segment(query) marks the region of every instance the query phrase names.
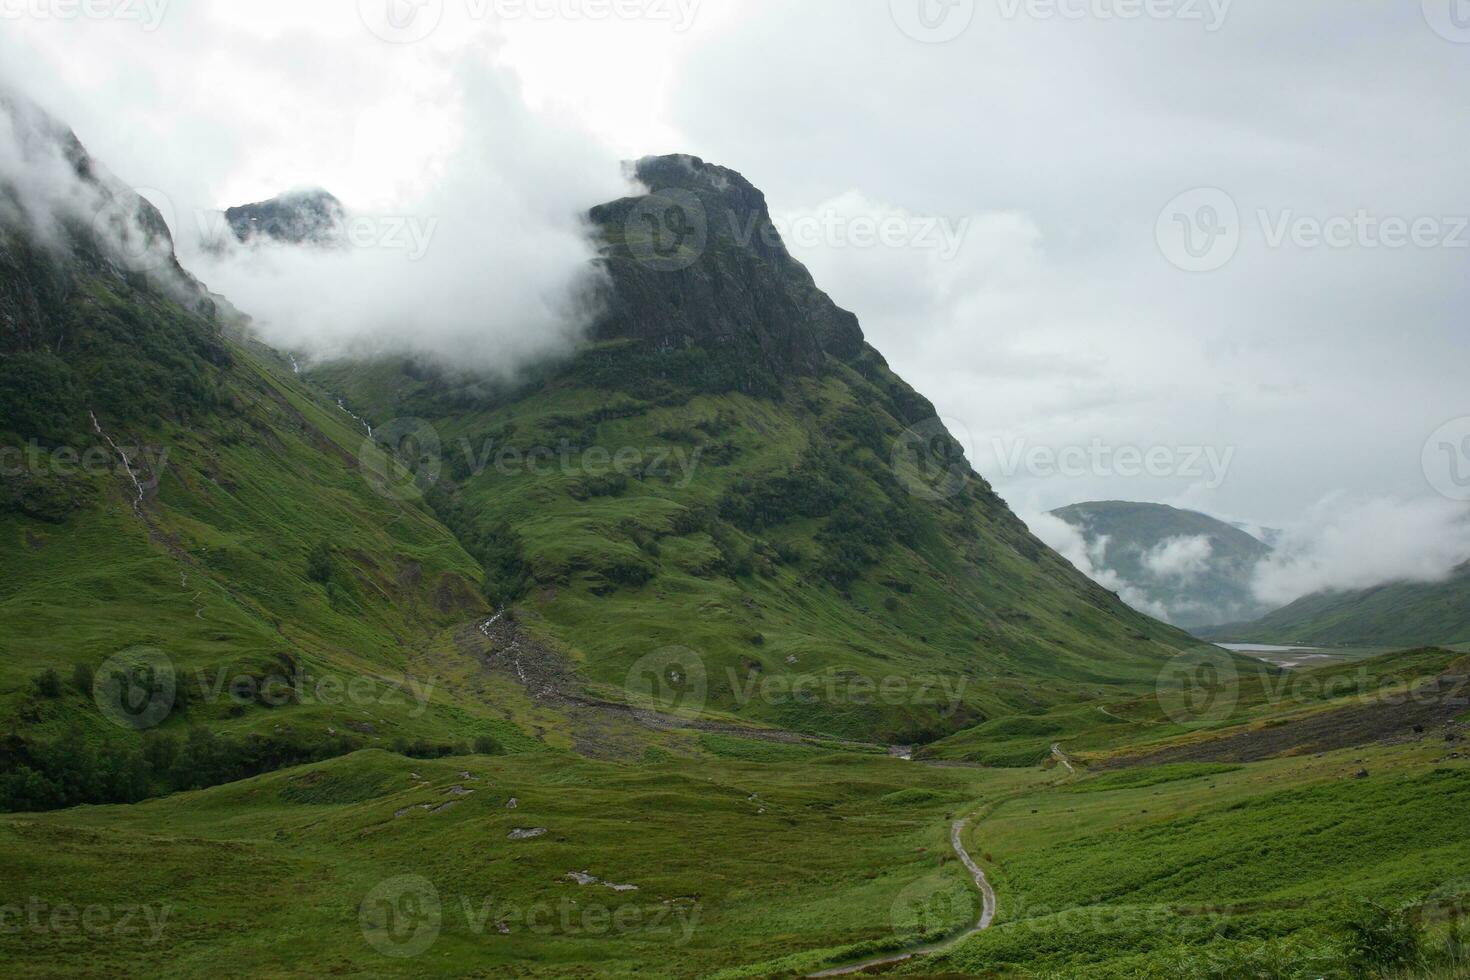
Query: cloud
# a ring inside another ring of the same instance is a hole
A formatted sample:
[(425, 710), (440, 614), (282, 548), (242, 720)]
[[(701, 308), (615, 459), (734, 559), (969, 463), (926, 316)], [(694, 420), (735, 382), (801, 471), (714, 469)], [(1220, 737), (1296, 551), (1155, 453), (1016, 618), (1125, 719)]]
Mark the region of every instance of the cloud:
[(222, 226), (217, 215), (207, 215), (183, 238), (187, 264), (256, 321), (258, 331), (269, 344), (317, 358), (410, 354), (449, 365), (508, 376), (529, 361), (567, 349), (579, 338), (595, 312), (594, 247), (584, 213), (591, 205), (622, 194), (626, 187), (618, 161), (587, 142), (581, 134), (536, 117), (524, 106), (510, 81), (486, 66), (467, 64), (460, 68), (462, 138), (438, 165), (433, 186), (392, 206), (365, 212), (348, 205), (346, 249), (262, 247), (213, 250)]
[(1118, 594), (1123, 601), (1133, 608), (1167, 622), (1172, 614), (1169, 607), (1152, 599), (1147, 593), (1105, 566), (1110, 539), (1103, 535), (1090, 543), (1080, 529), (1049, 513), (1030, 513), (1021, 516), (1034, 535), (1073, 564), (1079, 571), (1103, 587)]
[[(515, 71), (496, 60), (503, 38), (496, 22), (448, 23), (422, 45), (388, 46), (366, 30), (351, 7), (318, 11), (271, 0), (245, 17), (225, 3), (207, 2), (170, 12), (156, 32), (119, 30), (117, 24), (19, 22), (16, 36), (0, 39), (0, 58), (73, 124), (95, 157), (110, 163), (167, 216), (183, 265), (252, 319), (264, 341), (320, 359), (343, 355), (407, 354), (493, 374), (509, 374), (528, 362), (568, 349), (594, 316), (595, 248), (585, 224), (587, 209), (627, 192), (620, 159), (569, 115), (529, 107)], [(302, 186), (322, 186), (348, 205), (352, 247), (338, 251), (260, 248), (217, 254), (223, 207), (257, 201)]]
[(1401, 500), (1389, 498), (1364, 499), (1335, 494), (1314, 507), (1304, 522), (1286, 531), (1276, 553), (1258, 566), (1252, 588), (1260, 600), (1279, 607), (1316, 592), (1366, 589), (1392, 582), (1433, 582), (1446, 580), (1457, 567), (1470, 559), (1470, 512), (1463, 504), (1437, 499)]
[[(1423, 485), (1417, 449), (1445, 421), (1468, 413), (1462, 374), (1470, 344), (1462, 316), (1470, 295), (1462, 249), (1271, 248), (1262, 234), (1257, 213), (1324, 220), (1359, 212), (1408, 217), (1470, 215), (1463, 167), (1470, 131), (1445, 124), (1470, 79), (1470, 58), (1427, 28), (1417, 4), (1235, 4), (1226, 28), (1212, 33), (1178, 21), (998, 17), (994, 4), (978, 4), (974, 26), (947, 45), (921, 45), (894, 28), (885, 2), (747, 0), (738, 23), (707, 43), (680, 78), (674, 103), (691, 151), (742, 170), (766, 191), (776, 212), (805, 211), (851, 194), (937, 216), (1023, 214), (1045, 247), (1016, 238), (1008, 255), (1024, 265), (947, 263), (957, 275), (937, 275), (929, 256), (836, 247), (810, 260), (824, 288), (859, 316), (875, 347), (947, 417), (962, 420), (980, 446), (1023, 438), (1032, 446), (1205, 447), (1236, 453), (1227, 481), (1207, 488), (1184, 476), (1038, 478), (974, 461), (1008, 501), (1044, 511), (1085, 499), (1187, 500), (1188, 506), (1283, 524), (1333, 489), (1410, 497)], [(1243, 221), (1240, 255), (1224, 269), (1200, 276), (1171, 267), (1155, 240), (1156, 223), (1167, 201), (1196, 187), (1221, 187), (1236, 199)]]
[(45, 112), (5, 77), (0, 76), (0, 225), (24, 231), (31, 240), (47, 248), (65, 252), (82, 248), (120, 269), (146, 274), (157, 286), (170, 290), (186, 304), (199, 298), (198, 287), (177, 267), (166, 225), (153, 205), (118, 181), (99, 163), (88, 158), (66, 126)]
[[(466, 62), (488, 65), (489, 88), (532, 110), (484, 115), (485, 180), (556, 199), (549, 233), (524, 237), (545, 266), (509, 249), (495, 251), (508, 273), (526, 263), (528, 281), (457, 293), (426, 274), (422, 281), (487, 306), (491, 356), (561, 333), (567, 317), (543, 298), (582, 257), (564, 232), (565, 215), (604, 199), (602, 159), (683, 150), (740, 170), (766, 192), (776, 215), (901, 214), (970, 223), (960, 252), (829, 243), (793, 248), (902, 376), (973, 433), (977, 466), (1018, 509), (1047, 510), (1084, 499), (1160, 500), (1285, 526), (1330, 490), (1409, 498), (1423, 490), (1419, 448), (1447, 420), (1467, 415), (1464, 249), (1270, 247), (1258, 218), (1441, 217), (1470, 214), (1463, 168), (1470, 130), (1451, 124), (1470, 77), (1465, 51), (1430, 30), (1416, 4), (1236, 4), (1224, 30), (1160, 20), (1001, 18), (984, 3), (967, 33), (944, 46), (919, 43), (899, 29), (883, 0), (705, 3), (689, 32), (659, 21), (466, 20), (467, 5), (446, 3), (443, 26), (421, 44), (386, 45), (366, 31), (353, 3), (194, 1), (171, 5), (154, 32), (110, 22), (11, 19), (0, 34), (0, 61), (25, 80), (131, 185), (164, 189), (181, 214), (264, 198), (303, 183), (325, 186), (361, 213), (441, 219), (432, 243), (465, 247), (430, 191), (476, 124), (455, 71)], [(377, 280), (404, 272), (381, 255), (363, 277), (331, 269), (240, 271), (266, 318), (328, 347), (360, 339), (350, 328), (364, 311), (372, 344), (398, 321), (417, 331), (423, 313), (346, 300), (338, 307), (271, 283), (307, 287), (335, 276), (374, 300), (397, 301)], [(1217, 488), (1194, 478), (1092, 474), (1071, 478), (1003, 471), (990, 446), (1196, 448), (1235, 453), (1227, 479)], [(1224, 270), (1196, 276), (1170, 266), (1154, 237), (1163, 204), (1196, 186), (1228, 190), (1242, 212), (1241, 252)], [(564, 156), (539, 152), (515, 119), (595, 135)], [(453, 334), (479, 340), (476, 323), (457, 322)], [(529, 328), (502, 332), (499, 313)], [(320, 338), (288, 319), (322, 323)]]
[(1141, 561), (1144, 567), (1159, 578), (1177, 579), (1184, 583), (1191, 582), (1207, 571), (1213, 554), (1213, 543), (1208, 535), (1175, 537), (1163, 541), (1142, 556)]

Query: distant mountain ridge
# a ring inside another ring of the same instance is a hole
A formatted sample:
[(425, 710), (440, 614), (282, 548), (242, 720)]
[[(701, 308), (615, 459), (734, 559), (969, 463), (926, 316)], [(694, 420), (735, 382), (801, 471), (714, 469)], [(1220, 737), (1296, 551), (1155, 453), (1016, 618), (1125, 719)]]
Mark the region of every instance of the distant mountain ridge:
[(1250, 583), (1256, 566), (1273, 552), (1271, 547), (1238, 527), (1198, 512), (1158, 504), (1114, 501), (1080, 503), (1051, 512), (1083, 533), (1094, 569), (1108, 573), (1135, 604), (1185, 629), (1196, 629), (1249, 618), (1265, 613), (1268, 608), (1254, 597)]
[(1447, 581), (1436, 583), (1390, 583), (1367, 590), (1321, 593), (1304, 597), (1255, 621), (1216, 626), (1203, 631), (1203, 635), (1224, 642), (1295, 644), (1314, 646), (1397, 647), (1446, 646), (1470, 643), (1470, 562), (1460, 566)]

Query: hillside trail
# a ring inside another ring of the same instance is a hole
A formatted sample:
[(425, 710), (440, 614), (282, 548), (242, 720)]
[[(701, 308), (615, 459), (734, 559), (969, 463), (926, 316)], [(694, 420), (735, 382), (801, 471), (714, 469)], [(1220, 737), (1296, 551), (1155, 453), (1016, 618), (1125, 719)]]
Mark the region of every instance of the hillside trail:
[[(980, 764), (934, 760), (913, 760), (913, 745), (883, 745), (817, 737), (779, 729), (762, 729), (681, 717), (588, 697), (566, 659), (528, 636), (501, 610), (493, 617), (460, 630), (455, 640), (461, 649), (477, 657), (485, 667), (515, 678), (534, 700), (548, 702), (565, 711), (631, 718), (649, 728), (696, 730), (785, 743), (840, 743), (849, 747), (880, 750), (897, 759), (941, 767), (986, 768)], [(963, 833), (977, 815), (953, 821), (950, 831), (951, 848), (968, 872), (981, 898), (981, 909), (975, 924), (945, 939), (808, 975), (812, 977), (845, 976), (942, 952), (991, 927), (998, 912), (997, 896), (984, 871), (964, 846)], [(1052, 755), (1067, 769), (1067, 781), (1078, 775), (1059, 743), (1052, 746)], [(983, 809), (987, 814), (1022, 792), (998, 799)]]
[(807, 975), (814, 978), (850, 975), (881, 966), (890, 965), (947, 950), (991, 926), (997, 911), (996, 895), (984, 872), (974, 860), (964, 846), (962, 837), (970, 818), (963, 818), (954, 822), (951, 828), (951, 843), (954, 851), (971, 875), (982, 899), (981, 911), (976, 924), (960, 933), (938, 942), (915, 947), (903, 952), (867, 960), (847, 966), (835, 968)]
[[(990, 928), (998, 912), (998, 901), (993, 887), (983, 871), (964, 846), (963, 833), (972, 818), (963, 818), (954, 822), (951, 828), (951, 844), (954, 851), (969, 872), (982, 898), (981, 912), (975, 924), (961, 932), (943, 940), (914, 947), (907, 950), (807, 975), (812, 978), (850, 975), (947, 951), (957, 946), (973, 936)], [(1053, 745), (1053, 755), (1067, 769), (1069, 776), (1059, 782), (1070, 782), (1078, 774), (1058, 743)], [(1017, 792), (997, 800), (983, 810), (987, 816), (1002, 805), (1026, 794)]]

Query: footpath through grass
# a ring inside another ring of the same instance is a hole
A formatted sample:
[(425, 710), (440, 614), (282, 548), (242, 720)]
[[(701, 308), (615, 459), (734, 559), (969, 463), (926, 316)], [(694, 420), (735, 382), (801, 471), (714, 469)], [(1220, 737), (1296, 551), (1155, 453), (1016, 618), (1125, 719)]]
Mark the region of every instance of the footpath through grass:
[[(965, 873), (948, 848), (949, 821), (1043, 776), (1037, 773), (935, 768), (859, 754), (820, 754), (793, 764), (712, 761), (615, 766), (552, 753), (421, 762), (379, 752), (367, 753), (130, 807), (86, 808), (0, 820), (0, 907), (19, 930), (0, 929), (0, 955), (10, 976), (222, 975), (495, 976), (694, 976), (815, 951), (903, 941), (905, 924), (893, 918), (916, 881), (963, 882)], [(102, 926), (83, 927), (86, 909), (112, 910)]]

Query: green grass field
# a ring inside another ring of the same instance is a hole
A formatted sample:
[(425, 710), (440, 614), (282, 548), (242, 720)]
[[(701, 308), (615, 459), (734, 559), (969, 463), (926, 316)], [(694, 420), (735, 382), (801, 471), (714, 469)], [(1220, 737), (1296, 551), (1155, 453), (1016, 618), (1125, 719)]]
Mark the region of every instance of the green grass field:
[[(163, 934), (89, 935), (79, 929), (0, 931), (0, 953), (11, 976), (148, 974), (179, 977), (250, 969), (255, 975), (542, 976), (589, 975), (695, 976), (795, 954), (816, 963), (812, 950), (903, 942), (891, 910), (916, 879), (964, 880), (947, 844), (947, 818), (1046, 779), (1040, 773), (931, 768), (860, 754), (802, 753), (797, 758), (605, 765), (562, 754), (420, 762), (369, 751), (321, 764), (135, 806), (90, 808), (0, 821), (5, 853), (0, 908), (23, 908), (34, 894), (52, 907), (139, 906), (168, 910)], [(394, 914), (378, 928), (362, 919), (385, 896)], [(637, 891), (569, 881), (574, 871)], [(509, 841), (516, 828), (546, 828), (543, 837)], [(435, 936), (421, 951), (413, 945), (416, 932)]]
[[(1204, 971), (1210, 955), (1240, 971), (1219, 976), (1351, 976), (1341, 924), (1359, 914), (1357, 902), (1416, 906), (1438, 929), (1446, 918), (1470, 912), (1470, 823), (1463, 816), (1470, 789), (1470, 768), (1464, 761), (1440, 762), (1445, 749), (1428, 742), (1390, 748), (1357, 748), (1317, 757), (1275, 760), (1243, 766), (1178, 766), (1114, 772), (1004, 803), (974, 831), (974, 844), (992, 856), (986, 865), (1000, 895), (997, 926), (945, 956), (912, 968), (914, 972), (1089, 977), (1159, 977)], [(1275, 949), (1281, 972), (1246, 973), (1251, 959), (1270, 960)]]

